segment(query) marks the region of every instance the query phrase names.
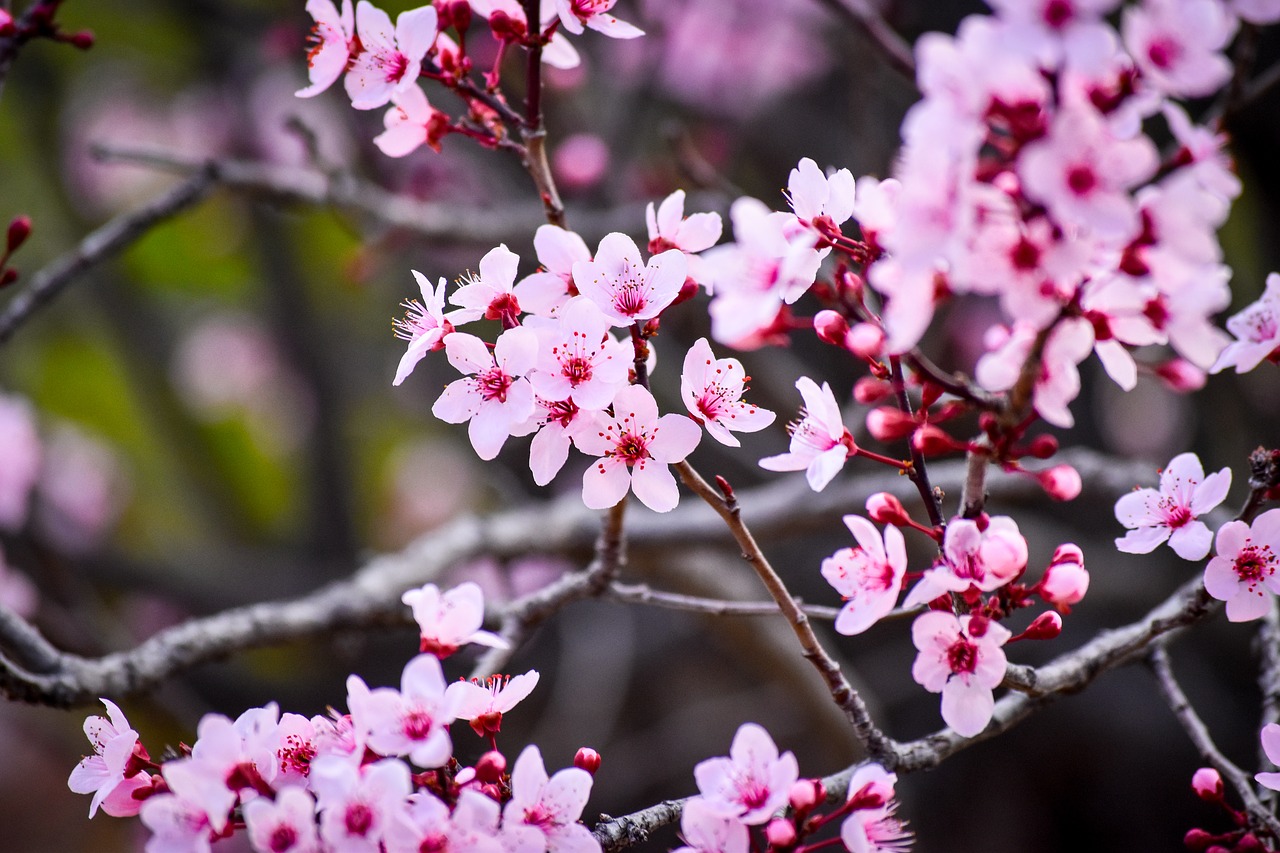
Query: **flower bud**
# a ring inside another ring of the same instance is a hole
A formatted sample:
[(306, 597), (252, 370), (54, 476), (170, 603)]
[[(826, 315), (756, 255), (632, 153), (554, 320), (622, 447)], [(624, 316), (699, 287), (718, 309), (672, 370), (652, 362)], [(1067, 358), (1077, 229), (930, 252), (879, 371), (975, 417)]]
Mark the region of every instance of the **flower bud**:
[(887, 442), (902, 438), (911, 433), (916, 428), (916, 423), (913, 418), (894, 407), (884, 406), (871, 410), (866, 417), (866, 422), (868, 430), (873, 437), (880, 441)]
[(506, 771), (507, 761), (504, 755), (500, 751), (492, 750), (483, 754), (477, 761), (475, 765), (475, 778), (483, 783), (500, 783), (503, 776)]
[(845, 335), (850, 331), (848, 324), (844, 317), (834, 310), (822, 310), (814, 317), (813, 322), (815, 331), (820, 340), (835, 346), (844, 346)]
[(1171, 390), (1178, 393), (1187, 393), (1199, 390), (1206, 384), (1207, 376), (1205, 371), (1184, 359), (1174, 358), (1161, 364), (1155, 368), (1155, 375)]
[(1039, 594), (1046, 602), (1062, 608), (1068, 608), (1082, 600), (1086, 593), (1089, 585), (1089, 575), (1083, 566), (1083, 558), (1079, 548), (1074, 545), (1069, 544), (1058, 547), (1053, 559), (1038, 587)]
[(1060, 614), (1054, 611), (1047, 611), (1034, 619), (1024, 632), (1020, 635), (1018, 639), (1046, 640), (1055, 638), (1060, 635), (1062, 628), (1062, 620)]
[(1035, 437), (1029, 443), (1027, 447), (1027, 454), (1038, 459), (1046, 459), (1051, 457), (1059, 450), (1059, 441), (1055, 436), (1048, 434), (1044, 434)]
[(1231, 853), (1268, 853), (1269, 848), (1263, 845), (1261, 841), (1251, 832), (1243, 835), (1236, 843)]
[(900, 500), (891, 494), (884, 492), (872, 494), (866, 501), (866, 509), (870, 518), (878, 523), (898, 526), (909, 525), (910, 519), (909, 514)]
[(796, 843), (797, 835), (795, 828), (791, 821), (784, 819), (774, 819), (767, 825), (765, 834), (770, 846), (776, 848), (787, 848), (792, 846)]
[(71, 45), (81, 50), (87, 50), (94, 46), (95, 40), (95, 35), (90, 31), (86, 30), (75, 33), (67, 40)]
[(1034, 474), (1048, 496), (1055, 500), (1064, 501), (1072, 500), (1079, 495), (1082, 489), (1082, 481), (1080, 475), (1076, 469), (1070, 465), (1064, 463)]
[(597, 772), (601, 764), (602, 759), (599, 753), (594, 749), (583, 747), (578, 750), (574, 758), (574, 766), (587, 771), (593, 775)]
[(954, 439), (940, 428), (930, 424), (923, 424), (912, 434), (911, 441), (912, 447), (927, 456), (967, 450), (967, 444)]
[(1184, 846), (1193, 853), (1204, 853), (1213, 842), (1216, 837), (1202, 829), (1194, 828), (1186, 832), (1183, 840)]
[(0, 37), (7, 37), (13, 35), (16, 31), (16, 27), (11, 12), (0, 8)]
[(7, 251), (11, 253), (18, 249), (28, 238), (32, 230), (31, 219), (25, 215), (15, 217), (10, 223), (7, 232)]
[(872, 360), (879, 357), (885, 340), (885, 333), (879, 326), (869, 323), (863, 322), (857, 324), (850, 328), (844, 339), (844, 345), (854, 355), (865, 360)]
[(825, 799), (825, 790), (820, 780), (812, 779), (798, 779), (791, 787), (789, 794), (789, 803), (792, 809), (798, 813), (808, 813)]
[(1214, 803), (1221, 802), (1224, 794), (1224, 783), (1219, 773), (1216, 769), (1208, 767), (1200, 767), (1193, 775), (1191, 782), (1192, 788), (1198, 797), (1207, 802)]
[(0, 288), (6, 287), (12, 284), (18, 279), (19, 275), (18, 271), (11, 267), (4, 269), (0, 276)]
[(887, 398), (892, 392), (892, 387), (889, 383), (871, 376), (866, 376), (859, 379), (855, 384), (853, 390), (853, 398), (859, 403), (866, 405), (873, 405)]
[(700, 289), (698, 283), (693, 279), (687, 277), (676, 297), (669, 308), (687, 301), (697, 295)]

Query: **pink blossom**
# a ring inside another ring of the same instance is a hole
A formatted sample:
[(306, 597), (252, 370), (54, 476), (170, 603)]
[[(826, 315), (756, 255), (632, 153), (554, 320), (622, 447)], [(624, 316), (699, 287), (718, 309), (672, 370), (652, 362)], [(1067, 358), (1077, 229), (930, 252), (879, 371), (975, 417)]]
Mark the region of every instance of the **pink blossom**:
[(1280, 509), (1273, 509), (1259, 515), (1251, 525), (1241, 521), (1229, 521), (1219, 529), (1216, 538), (1216, 555), (1208, 562), (1204, 577), (1205, 588), (1214, 598), (1225, 601), (1228, 619), (1233, 622), (1254, 620), (1266, 614), (1270, 600), (1266, 593), (1280, 594), (1280, 577), (1276, 573), (1280, 565)]
[(272, 853), (317, 853), (321, 850), (316, 830), (315, 802), (309, 792), (297, 787), (290, 787), (279, 792), (274, 801), (258, 798), (246, 804), (243, 811), (248, 835), (255, 849)]
[(514, 288), (520, 258), (503, 244), (486, 253), (479, 263), (479, 275), (472, 274), (466, 277), (463, 284), (450, 298), (450, 303), (460, 307), (452, 318), (459, 324), (481, 319), (500, 320), (507, 329), (518, 324), (521, 307)]
[(276, 732), (276, 745), (277, 772), (272, 784), (278, 790), (287, 786), (305, 786), (310, 768), (310, 763), (320, 751), (320, 744), (325, 728), (333, 726), (332, 722), (323, 717), (317, 716), (310, 719), (297, 713), (283, 713)]
[(347, 68), (352, 48), (352, 40), (355, 33), (352, 0), (343, 0), (340, 13), (331, 0), (308, 0), (306, 10), (314, 20), (309, 37), (312, 44), (308, 51), (307, 57), (310, 85), (298, 91), (295, 96), (304, 98), (314, 96), (326, 90)]
[(132, 729), (119, 707), (109, 699), (102, 700), (109, 717), (91, 716), (85, 720), (84, 731), (94, 749), (94, 754), (81, 760), (73, 770), (68, 780), (68, 786), (72, 792), (80, 794), (93, 794), (90, 805), (89, 817), (93, 818), (98, 809), (116, 788), (126, 783), (127, 779), (140, 775), (146, 778), (139, 768), (130, 773), (130, 763), (138, 743), (138, 733)]
[[(913, 835), (894, 815), (898, 805), (893, 800), (897, 774), (886, 772), (881, 765), (873, 763), (859, 767), (849, 781), (847, 802), (855, 806), (841, 826), (841, 839), (850, 853), (905, 853), (911, 846)], [(860, 808), (854, 801), (868, 803)]]
[(901, 589), (907, 563), (904, 538), (900, 530), (891, 526), (886, 528), (882, 537), (872, 523), (858, 515), (844, 515), (844, 522), (858, 542), (858, 547), (842, 549), (823, 561), (821, 571), (823, 576), (846, 601), (836, 619), (834, 628), (843, 635), (855, 635), (863, 632), (891, 610)]
[[(1260, 741), (1267, 759), (1274, 764), (1280, 764), (1280, 724), (1270, 723), (1263, 727), (1260, 734)], [(1255, 775), (1255, 779), (1262, 785), (1268, 789), (1280, 791), (1280, 772), (1262, 772)]]
[(1028, 556), (1027, 544), (1013, 519), (1006, 516), (982, 517), (975, 519), (955, 517), (948, 522), (943, 540), (942, 555), (932, 568), (928, 569), (903, 602), (903, 606), (908, 608), (929, 602), (946, 592), (963, 593), (973, 588), (985, 592), (991, 592), (1014, 578), (1025, 568)]
[(615, 4), (617, 0), (556, 0), (556, 6), (561, 24), (566, 31), (575, 34), (582, 34), (585, 26), (612, 38), (630, 39), (644, 35), (642, 30), (607, 13)]
[(503, 810), (503, 829), (524, 824), (536, 828), (545, 835), (548, 853), (599, 853), (600, 847), (592, 833), (578, 821), (590, 795), (593, 781), (591, 774), (577, 767), (564, 768), (549, 778), (538, 747), (531, 744), (524, 749), (517, 759), (511, 773), (511, 798)]
[(1047, 602), (1055, 605), (1064, 612), (1069, 612), (1070, 606), (1079, 603), (1086, 593), (1089, 585), (1089, 575), (1083, 565), (1083, 555), (1081, 550), (1073, 544), (1063, 544), (1056, 549), (1051, 562), (1037, 588), (1042, 598)]
[(1003, 679), (1007, 666), (1007, 659), (1001, 646), (1011, 637), (1011, 632), (1000, 624), (984, 619), (976, 620), (968, 615), (959, 617), (945, 611), (929, 611), (916, 618), (912, 628), (913, 642), (919, 653), (912, 667), (912, 677), (928, 691), (942, 694), (941, 713), (944, 721), (961, 736), (974, 737), (987, 727), (994, 710), (993, 690)]
[(537, 838), (537, 844), (528, 844), (529, 849), (518, 844), (504, 846), (499, 837), (500, 805), (486, 795), (465, 788), (460, 791), (453, 812), (442, 802), (430, 793), (422, 790), (409, 796), (407, 808), (395, 813), (384, 837), (387, 853), (420, 853), (425, 850), (456, 850), (471, 853), (532, 853), (546, 844), (536, 830), (529, 829)]
[(787, 196), (791, 206), (797, 217), (809, 223), (824, 217), (837, 227), (853, 216), (855, 204), (855, 181), (849, 169), (841, 169), (826, 176), (813, 160), (807, 157), (800, 160), (798, 166), (790, 171)]
[(15, 530), (21, 527), (27, 519), (30, 494), (40, 473), (42, 457), (41, 443), (37, 433), (34, 411), (27, 401), (19, 397), (0, 394), (0, 528)]
[(359, 676), (351, 675), (347, 680), (348, 702), (354, 727), (364, 735), (365, 741), (375, 752), (387, 756), (408, 756), (418, 767), (433, 768), (445, 765), (452, 753), (452, 743), (446, 726), (454, 719), (453, 699), (446, 696), (446, 684), (439, 659), (429, 654), (420, 654), (410, 661), (403, 670), (400, 690), (384, 687), (370, 690)]
[(1234, 367), (1237, 373), (1248, 372), (1280, 349), (1280, 273), (1273, 273), (1268, 275), (1264, 292), (1261, 297), (1227, 320), (1227, 328), (1236, 338), (1218, 356), (1210, 371), (1216, 373), (1228, 367)]
[(612, 338), (610, 321), (591, 300), (578, 296), (562, 306), (556, 319), (537, 328), (539, 342), (538, 359), (529, 379), (537, 396), (551, 402), (571, 400), (584, 410), (602, 410), (611, 403), (616, 393), (626, 385), (633, 360), (631, 346)]
[(1236, 21), (1220, 2), (1212, 0), (1147, 0), (1139, 7), (1135, 6), (1125, 9), (1122, 28), (1125, 46), (1142, 72), (1145, 82), (1164, 93), (1182, 97), (1199, 97), (1213, 94), (1231, 77), (1232, 63), (1222, 54), (1236, 28)]
[(384, 116), (385, 130), (372, 140), (386, 156), (397, 158), (406, 156), (425, 144), (436, 152), (440, 152), (440, 141), (450, 128), (448, 115), (432, 107), (422, 89), (415, 84), (398, 92), (390, 97), (393, 105)]
[(551, 163), (554, 175), (563, 189), (572, 192), (586, 192), (597, 186), (610, 173), (611, 155), (608, 143), (595, 133), (577, 133), (566, 137), (552, 152)]
[(423, 302), (408, 298), (402, 304), (406, 311), (404, 318), (392, 321), (396, 336), (408, 342), (408, 348), (398, 366), (393, 385), (397, 386), (401, 384), (427, 352), (444, 348), (444, 337), (454, 332), (453, 325), (444, 314), (444, 297), (446, 282), (444, 278), (440, 279), (437, 287), (433, 290), (428, 279), (415, 270), (411, 270), (421, 289)]
[(459, 647), (472, 643), (497, 648), (508, 648), (510, 644), (496, 634), (482, 629), (484, 617), (484, 603), (481, 588), (475, 583), (468, 580), (441, 594), (437, 585), (429, 583), (418, 589), (406, 591), (402, 596), (402, 601), (411, 608), (421, 636), (420, 651), (443, 659), (453, 654)]
[(435, 41), (438, 31), (437, 11), (433, 6), (425, 6), (404, 12), (398, 16), (394, 29), (386, 12), (365, 0), (360, 0), (356, 8), (356, 27), (363, 50), (352, 59), (350, 69), (345, 79), (346, 90), (355, 109), (373, 109), (385, 105), (396, 94), (416, 85), (423, 59)]
[(619, 327), (656, 317), (675, 300), (684, 284), (687, 266), (684, 254), (678, 250), (669, 250), (652, 257), (646, 264), (641, 261), (639, 250), (630, 237), (616, 232), (606, 235), (601, 241), (593, 261), (578, 261), (573, 267), (573, 278), (580, 292), (589, 298)]
[(139, 816), (142, 822), (153, 834), (146, 846), (146, 853), (210, 853), (212, 829), (209, 818), (201, 807), (173, 793), (163, 793), (148, 797), (141, 805)]
[(534, 669), (526, 673), (512, 677), (490, 676), (485, 683), (474, 681), (460, 681), (450, 684), (446, 690), (446, 696), (454, 705), (456, 719), (467, 720), (478, 735), (483, 736), (487, 733), (497, 733), (500, 729), (502, 715), (510, 711), (533, 691), (539, 680), (539, 673)]
[(1219, 505), (1225, 499), (1231, 483), (1231, 470), (1226, 468), (1206, 477), (1199, 459), (1194, 453), (1184, 453), (1175, 457), (1161, 473), (1159, 490), (1144, 488), (1122, 496), (1115, 505), (1116, 518), (1131, 531), (1116, 541), (1116, 548), (1127, 553), (1148, 553), (1167, 540), (1171, 548), (1184, 560), (1201, 560), (1208, 554), (1213, 537), (1207, 526), (1197, 519)]
[(1231, 0), (1230, 6), (1239, 17), (1253, 24), (1264, 25), (1274, 23), (1280, 19), (1280, 3), (1276, 0)]
[(678, 504), (678, 488), (674, 477), (667, 466), (681, 461), (698, 445), (702, 432), (693, 421), (681, 415), (670, 414), (659, 417), (657, 405), (651, 393), (641, 386), (627, 386), (618, 392), (613, 402), (613, 414), (589, 413), (590, 421), (574, 433), (574, 442), (585, 454), (601, 457), (585, 471), (583, 482), (583, 500), (590, 509), (602, 509), (614, 506), (632, 489), (641, 502), (656, 512), (667, 512)]
[(432, 413), (447, 423), (469, 422), (468, 435), (477, 454), (483, 461), (495, 458), (510, 434), (534, 412), (534, 395), (528, 380), (522, 377), (536, 364), (537, 336), (527, 328), (518, 327), (507, 330), (499, 337), (492, 355), (480, 338), (461, 332), (445, 336), (446, 353), (452, 366), (468, 375), (449, 384), (433, 406)]
[(551, 224), (543, 224), (536, 230), (534, 238), (535, 253), (544, 271), (532, 273), (516, 285), (514, 292), (523, 310), (537, 316), (553, 316), (570, 297), (578, 293), (573, 281), (574, 264), (591, 261), (590, 251), (581, 237), (576, 233)]
[(681, 378), (681, 395), (689, 412), (703, 425), (711, 436), (724, 445), (736, 447), (741, 444), (731, 431), (756, 432), (770, 425), (776, 417), (774, 413), (742, 401), (741, 396), (747, 389), (747, 377), (741, 363), (736, 358), (716, 359), (706, 338), (699, 338), (691, 347), (684, 360)]
[(1216, 769), (1208, 767), (1201, 767), (1194, 772), (1192, 779), (1192, 789), (1200, 798), (1210, 802), (1220, 802), (1224, 791), (1224, 784), (1220, 774)]
[(646, 218), (650, 253), (676, 248), (688, 253), (698, 253), (710, 248), (721, 238), (723, 227), (720, 215), (714, 212), (703, 212), (684, 217), (685, 195), (684, 190), (677, 190), (664, 199), (656, 209), (651, 201), (646, 208)]
[(839, 407), (828, 384), (824, 382), (820, 389), (811, 378), (801, 376), (796, 385), (806, 406), (801, 410), (801, 419), (787, 426), (791, 436), (789, 452), (761, 459), (759, 463), (762, 468), (773, 471), (790, 471), (805, 470), (809, 485), (815, 491), (821, 491), (842, 468), (847, 458), (855, 454), (856, 447), (850, 434), (843, 424)]
[(776, 745), (765, 729), (755, 723), (744, 723), (738, 730), (731, 744), (729, 756), (706, 759), (694, 767), (694, 776), (700, 791), (708, 805), (724, 816), (733, 817), (748, 825), (764, 824), (775, 813), (787, 805), (790, 789), (798, 778), (798, 766), (795, 756), (789, 751), (779, 755)]
[(340, 758), (327, 756), (316, 759), (312, 771), (312, 788), (316, 793), (320, 810), (320, 836), (325, 848), (336, 853), (376, 852), (383, 837), (398, 814), (406, 809), (406, 800), (412, 789), (410, 768), (398, 759), (389, 758), (367, 765), (357, 767)]
[(694, 797), (686, 801), (681, 817), (681, 835), (686, 845), (676, 849), (673, 853), (748, 853), (750, 840), (748, 827), (736, 816), (727, 816), (702, 797)]

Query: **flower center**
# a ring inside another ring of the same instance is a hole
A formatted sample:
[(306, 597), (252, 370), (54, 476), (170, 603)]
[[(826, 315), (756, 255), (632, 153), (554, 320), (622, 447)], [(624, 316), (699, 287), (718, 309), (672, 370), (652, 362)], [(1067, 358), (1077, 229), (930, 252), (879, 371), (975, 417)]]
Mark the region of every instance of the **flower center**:
[(978, 646), (965, 638), (960, 638), (947, 649), (947, 660), (950, 668), (954, 674), (968, 674), (975, 672), (978, 661)]
[(1067, 184), (1070, 190), (1078, 195), (1084, 195), (1093, 190), (1097, 183), (1097, 178), (1092, 168), (1086, 165), (1075, 165), (1067, 172)]
[(638, 434), (626, 432), (619, 437), (615, 448), (614, 455), (622, 459), (629, 465), (634, 465), (650, 457), (647, 447), (647, 437), (643, 434)]
[(1234, 568), (1241, 582), (1246, 584), (1252, 588), (1272, 575), (1275, 570), (1275, 557), (1269, 545), (1258, 546), (1250, 541), (1238, 553), (1235, 559)]
[(372, 811), (365, 803), (357, 802), (348, 806), (344, 818), (345, 827), (349, 835), (365, 836), (372, 826), (374, 816)]
[(290, 735), (285, 738), (285, 745), (276, 753), (280, 763), (280, 771), (285, 772), (293, 771), (306, 776), (309, 772), (310, 761), (316, 756), (316, 748), (312, 743), (297, 735)]
[(402, 730), (406, 737), (416, 741), (426, 739), (432, 731), (433, 719), (431, 715), (420, 709), (409, 712), (403, 719)]
[(513, 381), (512, 377), (507, 374), (500, 368), (494, 368), (477, 374), (476, 379), (482, 398), (487, 401), (496, 399), (502, 403), (506, 402), (507, 395)]
[(285, 824), (280, 824), (271, 834), (268, 841), (268, 846), (271, 853), (284, 853), (292, 848), (296, 843), (298, 839), (296, 830), (292, 826)]
[(1171, 38), (1161, 38), (1153, 41), (1148, 48), (1147, 55), (1152, 64), (1161, 69), (1167, 69), (1175, 63), (1181, 52), (1179, 45)]
[(1052, 0), (1044, 6), (1043, 19), (1048, 26), (1054, 29), (1060, 29), (1072, 20), (1074, 16), (1072, 5), (1068, 0)]
[(406, 73), (409, 62), (408, 58), (403, 54), (398, 51), (394, 51), (383, 60), (383, 64), (385, 68), (386, 78), (387, 82), (397, 82), (401, 80)]
[(581, 356), (572, 356), (562, 361), (562, 373), (574, 387), (588, 381), (592, 378), (592, 362), (588, 359)]

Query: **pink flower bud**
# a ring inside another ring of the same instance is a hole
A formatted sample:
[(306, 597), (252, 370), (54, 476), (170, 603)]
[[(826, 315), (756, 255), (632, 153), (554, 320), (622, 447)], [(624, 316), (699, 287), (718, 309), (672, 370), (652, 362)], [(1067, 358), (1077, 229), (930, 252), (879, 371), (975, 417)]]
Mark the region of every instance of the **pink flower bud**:
[(76, 33), (69, 38), (68, 42), (75, 47), (81, 50), (86, 50), (91, 48), (95, 42), (95, 36), (91, 31), (85, 30)]
[(822, 341), (835, 346), (844, 346), (845, 335), (850, 331), (848, 324), (844, 317), (834, 310), (822, 310), (814, 318), (813, 323), (816, 334)]
[(1219, 773), (1215, 768), (1203, 767), (1194, 772), (1191, 782), (1192, 788), (1196, 795), (1207, 802), (1216, 803), (1222, 800), (1224, 792), (1224, 783)]
[(1071, 466), (1064, 463), (1037, 473), (1036, 476), (1047, 495), (1055, 500), (1064, 501), (1072, 500), (1079, 495), (1082, 489), (1082, 481), (1078, 471)]
[(574, 758), (574, 766), (587, 771), (593, 775), (597, 772), (601, 764), (602, 759), (599, 753), (594, 749), (583, 747), (578, 750)]
[(0, 9), (0, 37), (7, 37), (13, 35), (16, 31), (16, 27), (13, 19), (11, 13), (6, 10)]
[(1078, 548), (1073, 545), (1064, 545), (1059, 548), (1039, 585), (1039, 593), (1046, 602), (1062, 608), (1068, 608), (1082, 600), (1086, 593), (1089, 585), (1089, 575), (1083, 566), (1083, 561)]
[(578, 133), (565, 138), (553, 154), (551, 164), (556, 177), (568, 191), (586, 191), (596, 186), (609, 170), (611, 157), (608, 145), (600, 136), (588, 133)]
[(880, 354), (885, 340), (885, 333), (880, 327), (870, 323), (863, 322), (853, 326), (845, 336), (844, 345), (851, 353), (860, 358), (867, 360), (877, 359)]
[(508, 765), (506, 759), (502, 753), (495, 750), (491, 750), (482, 755), (475, 765), (475, 774), (477, 779), (483, 783), (490, 783), (495, 784), (500, 783)]
[(1261, 841), (1252, 833), (1245, 833), (1236, 843), (1231, 853), (1268, 853), (1269, 848), (1263, 845)]
[(1184, 836), (1184, 846), (1193, 853), (1204, 853), (1214, 841), (1215, 837), (1204, 830), (1195, 828), (1188, 831)]
[(1157, 377), (1171, 390), (1178, 393), (1187, 393), (1199, 390), (1204, 387), (1207, 377), (1206, 372), (1184, 359), (1174, 358), (1156, 367), (1155, 372)]
[(1034, 619), (1024, 632), (1017, 639), (1047, 640), (1055, 638), (1060, 635), (1062, 628), (1062, 618), (1056, 611), (1047, 611)]
[(865, 405), (873, 405), (887, 398), (892, 392), (892, 387), (889, 383), (870, 376), (866, 376), (859, 379), (854, 385), (853, 396), (856, 401)]
[(7, 232), (7, 251), (11, 253), (19, 248), (29, 236), (32, 230), (31, 219), (25, 215), (15, 217), (10, 223)]
[(940, 428), (931, 424), (923, 424), (911, 435), (911, 446), (927, 456), (967, 450), (967, 444), (956, 440)]
[(866, 421), (867, 427), (872, 436), (878, 440), (886, 442), (902, 438), (911, 433), (916, 428), (916, 423), (913, 418), (894, 407), (885, 406), (874, 409), (867, 414)]
[(766, 826), (766, 837), (770, 846), (774, 848), (787, 848), (793, 846), (797, 839), (797, 834), (794, 826), (791, 821), (783, 819), (775, 819)]
[(1055, 454), (1059, 448), (1059, 441), (1055, 436), (1046, 434), (1037, 436), (1028, 444), (1027, 451), (1028, 455), (1038, 459), (1045, 459), (1049, 458)]
[(815, 779), (800, 779), (793, 784), (789, 793), (789, 803), (792, 809), (799, 813), (806, 813), (810, 811), (825, 799), (825, 792), (824, 787), (820, 781)]
[(676, 297), (669, 308), (687, 301), (697, 295), (700, 289), (698, 283), (691, 278), (686, 279)]
[(899, 526), (909, 524), (910, 518), (904, 506), (899, 499), (889, 493), (881, 492), (872, 495), (867, 499), (866, 509), (870, 518), (878, 523)]

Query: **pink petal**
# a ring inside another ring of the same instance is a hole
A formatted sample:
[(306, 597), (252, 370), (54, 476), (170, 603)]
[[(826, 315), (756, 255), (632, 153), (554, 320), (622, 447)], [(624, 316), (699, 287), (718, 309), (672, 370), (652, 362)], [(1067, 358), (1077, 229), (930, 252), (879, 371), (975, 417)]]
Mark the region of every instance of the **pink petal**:
[(1280, 764), (1280, 724), (1270, 723), (1261, 729), (1260, 739), (1263, 750), (1269, 761), (1275, 764)]
[(590, 260), (590, 252), (582, 238), (574, 232), (549, 224), (543, 224), (537, 229), (534, 239), (535, 252), (540, 263), (553, 273), (569, 274), (575, 262)]
[(476, 336), (464, 333), (457, 332), (444, 337), (446, 354), (451, 365), (462, 373), (471, 374), (494, 367), (494, 359), (484, 342)]
[(1170, 546), (1178, 556), (1186, 560), (1199, 561), (1208, 555), (1213, 541), (1213, 534), (1202, 521), (1192, 521), (1173, 531), (1168, 540)]
[(654, 432), (654, 438), (648, 448), (653, 457), (660, 462), (671, 464), (684, 460), (699, 444), (702, 433), (697, 424), (684, 415), (668, 414), (658, 419)]
[(641, 502), (656, 512), (667, 512), (676, 507), (679, 499), (679, 491), (674, 477), (667, 465), (650, 459), (639, 461), (632, 470), (631, 487)]
[(1141, 554), (1149, 553), (1169, 538), (1170, 528), (1163, 526), (1143, 527), (1130, 531), (1123, 537), (1115, 540), (1115, 545), (1118, 550), (1126, 553)]
[(669, 239), (673, 238), (679, 229), (683, 218), (685, 199), (685, 194), (683, 190), (676, 190), (664, 199), (657, 211), (656, 217), (657, 233)]
[(548, 424), (533, 437), (530, 448), (530, 466), (536, 485), (544, 486), (551, 482), (567, 460), (571, 442), (567, 432), (557, 424)]
[(395, 36), (398, 49), (411, 59), (420, 61), (435, 42), (438, 32), (438, 20), (437, 9), (429, 5), (401, 13), (397, 18)]
[(994, 699), (992, 690), (974, 685), (964, 685), (960, 679), (952, 679), (942, 690), (941, 714), (944, 721), (959, 734), (966, 737), (973, 737), (982, 732), (990, 722), (994, 709)]
[(1256, 592), (1251, 592), (1242, 587), (1227, 601), (1225, 610), (1229, 621), (1234, 622), (1252, 621), (1260, 618), (1268, 612), (1270, 605), (1270, 597), (1260, 591)]
[(480, 276), (485, 283), (501, 291), (509, 291), (516, 277), (519, 260), (519, 256), (509, 250), (506, 246), (502, 244), (486, 253), (479, 263)]
[(474, 389), (472, 379), (462, 378), (450, 383), (432, 406), (432, 414), (446, 423), (456, 424), (465, 422), (477, 415), (482, 399)]
[(838, 445), (819, 454), (808, 466), (806, 471), (808, 484), (815, 492), (822, 491), (843, 467), (847, 459), (847, 449), (842, 445)]
[(631, 484), (631, 475), (625, 463), (619, 460), (603, 458), (592, 464), (585, 472), (583, 479), (583, 499), (586, 506), (591, 509), (606, 509), (614, 506), (625, 496)]
[(677, 245), (685, 252), (697, 253), (709, 248), (717, 243), (723, 232), (723, 224), (720, 215), (714, 212), (699, 212), (691, 215), (681, 224), (677, 233)]

